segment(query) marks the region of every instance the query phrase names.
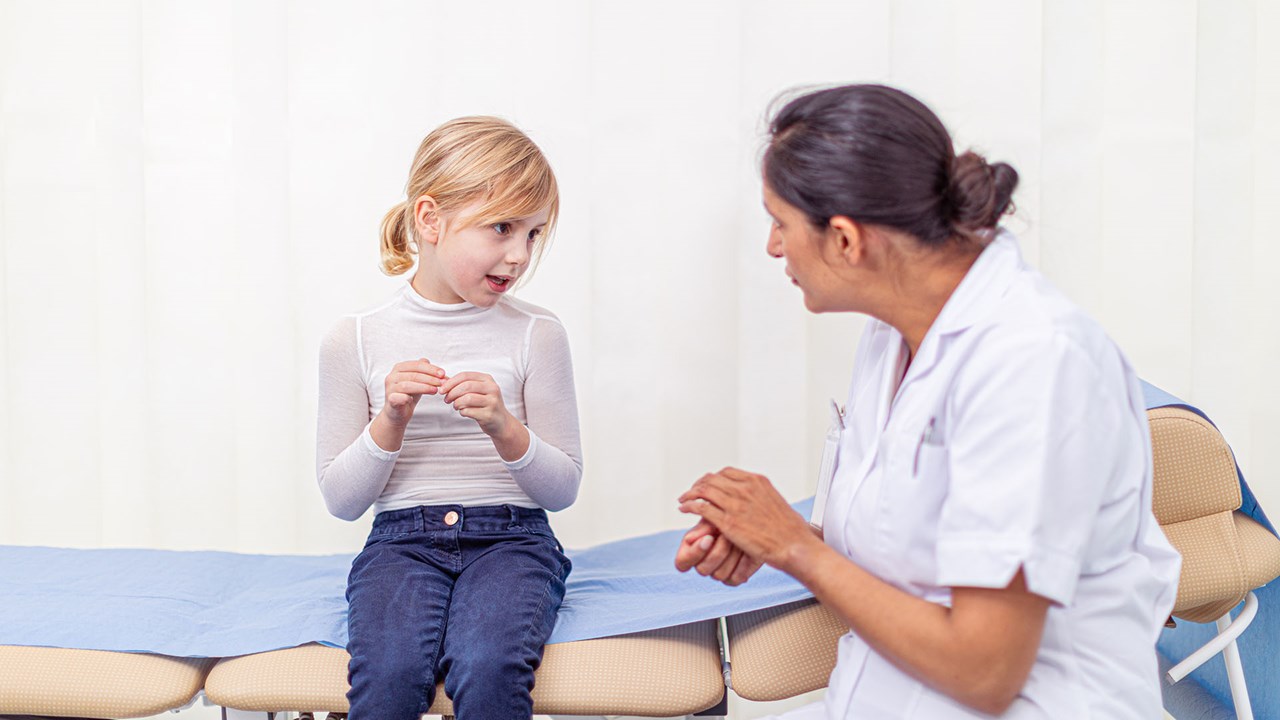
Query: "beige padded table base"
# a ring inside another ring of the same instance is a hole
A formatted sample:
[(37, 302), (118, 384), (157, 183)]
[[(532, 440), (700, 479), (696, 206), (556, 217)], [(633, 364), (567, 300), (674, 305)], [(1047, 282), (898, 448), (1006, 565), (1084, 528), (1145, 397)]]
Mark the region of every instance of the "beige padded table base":
[[(536, 714), (596, 715), (624, 715), (667, 717), (696, 713), (719, 704), (725, 693), (715, 621), (706, 621), (639, 633), (547, 646), (533, 693)], [(212, 669), (205, 683), (206, 696), (212, 703), (234, 709), (263, 712), (309, 711), (346, 712), (349, 708), (346, 697), (348, 655), (345, 650), (313, 645), (222, 660)], [(452, 706), (439, 687), (430, 714), (452, 714)]]
[(770, 701), (785, 699), (826, 687), (837, 658), (837, 640), (849, 630), (840, 620), (815, 600), (811, 599), (727, 617), (729, 659), (731, 668), (730, 681), (734, 692), (745, 700)]
[(0, 646), (0, 715), (24, 715), (87, 718), (131, 718), (151, 716), (186, 705), (200, 689), (216, 660), (176, 658), (161, 655), (14, 646)]

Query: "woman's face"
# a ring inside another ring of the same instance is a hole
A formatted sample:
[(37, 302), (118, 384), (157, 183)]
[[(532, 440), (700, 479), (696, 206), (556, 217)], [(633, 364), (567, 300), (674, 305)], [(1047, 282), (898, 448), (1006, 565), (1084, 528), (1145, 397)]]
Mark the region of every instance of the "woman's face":
[(491, 307), (512, 287), (529, 266), (535, 243), (547, 224), (549, 212), (545, 210), (531, 216), (515, 218), (487, 225), (452, 229), (457, 221), (478, 209), (478, 203), (443, 219), (442, 230), (435, 244), (434, 283), (441, 296), (453, 296), (440, 302), (468, 302), (479, 307)]
[(828, 239), (823, 231), (814, 227), (803, 212), (774, 193), (766, 182), (763, 189), (763, 204), (772, 220), (766, 250), (772, 257), (784, 259), (786, 276), (802, 291), (806, 308), (815, 314), (839, 309), (834, 302), (842, 285), (831, 269), (823, 254)]

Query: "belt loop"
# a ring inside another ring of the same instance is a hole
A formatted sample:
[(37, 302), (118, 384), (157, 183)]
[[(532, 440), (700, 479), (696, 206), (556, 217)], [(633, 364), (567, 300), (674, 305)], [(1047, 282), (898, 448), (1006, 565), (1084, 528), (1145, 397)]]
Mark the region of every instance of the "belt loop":
[(425, 515), (427, 510), (425, 506), (420, 506), (416, 509), (418, 510), (414, 515), (415, 527), (415, 531), (419, 533), (423, 532), (426, 527)]
[(517, 507), (507, 503), (505, 506), (508, 511), (510, 519), (508, 529), (512, 529), (521, 526), (521, 520), (519, 516)]

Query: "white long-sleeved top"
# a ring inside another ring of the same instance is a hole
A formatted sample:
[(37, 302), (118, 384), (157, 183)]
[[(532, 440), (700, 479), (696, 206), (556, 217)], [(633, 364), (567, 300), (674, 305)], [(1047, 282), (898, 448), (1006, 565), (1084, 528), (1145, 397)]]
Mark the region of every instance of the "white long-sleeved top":
[[(423, 298), (408, 283), (387, 302), (373, 310), (341, 318), (325, 337), (320, 350), (317, 449), (317, 480), (329, 511), (341, 519), (356, 520), (373, 504), (376, 512), (423, 505), (456, 504), (466, 506), (507, 504), (560, 511), (574, 502), (582, 475), (581, 447), (571, 361), (566, 332), (553, 313), (507, 296), (488, 309), (467, 303), (441, 304)], [(368, 428), (385, 403), (385, 379), (395, 364), (424, 357), (451, 376), (464, 372), (483, 372), (495, 378), (507, 409), (529, 429), (530, 445), (524, 457), (506, 463), (475, 421), (460, 415), (438, 395), (422, 395), (407, 427), (401, 449), (387, 452), (374, 442)]]

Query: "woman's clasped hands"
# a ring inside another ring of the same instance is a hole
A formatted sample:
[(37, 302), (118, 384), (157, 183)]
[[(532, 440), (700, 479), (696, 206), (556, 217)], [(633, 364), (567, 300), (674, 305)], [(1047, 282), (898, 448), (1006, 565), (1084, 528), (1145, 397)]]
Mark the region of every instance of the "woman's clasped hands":
[(698, 515), (701, 521), (684, 535), (674, 563), (682, 573), (691, 569), (732, 586), (743, 584), (764, 564), (786, 571), (809, 544), (822, 542), (805, 519), (789, 506), (767, 477), (727, 466), (718, 472), (706, 474), (679, 498), (681, 512)]

